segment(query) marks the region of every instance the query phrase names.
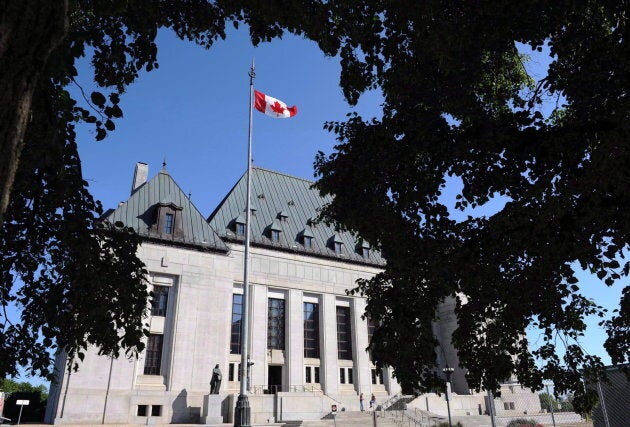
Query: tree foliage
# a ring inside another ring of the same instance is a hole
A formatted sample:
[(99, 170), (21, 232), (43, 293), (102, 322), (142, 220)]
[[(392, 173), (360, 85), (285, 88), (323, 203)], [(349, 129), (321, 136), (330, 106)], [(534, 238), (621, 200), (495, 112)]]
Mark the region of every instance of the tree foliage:
[[(127, 231), (98, 226), (101, 209), (82, 180), (73, 127), (79, 120), (94, 124), (96, 139), (103, 140), (123, 113), (118, 104), (125, 89), (143, 71), (158, 68), (156, 38), (159, 29), (169, 28), (180, 37), (209, 48), (216, 39), (225, 37), (226, 25), (248, 24), (253, 44), (281, 37), (285, 30), (315, 40), (325, 54), (341, 56), (340, 84), (348, 101), (354, 104), (365, 90), (379, 88), (385, 97), (382, 120), (364, 120), (357, 115), (327, 126), (340, 138), (336, 153), (316, 160), (320, 191), (337, 196), (324, 213), (326, 219), (344, 224), (379, 248), (388, 260), (387, 270), (370, 281), (360, 282), (356, 291), (367, 295), (369, 316), (380, 323), (371, 350), (381, 363), (392, 365), (405, 391), (433, 388), (436, 343), (430, 326), (438, 305), (446, 296), (456, 296), (459, 325), (453, 340), (472, 387), (494, 389), (514, 371), (522, 384), (540, 389), (543, 379), (554, 379), (558, 393), (573, 389), (577, 402), (587, 403), (581, 385), (582, 369), (597, 371), (601, 363), (568, 340), (563, 358), (557, 355), (556, 341), (580, 338), (586, 314), (602, 314), (602, 309), (578, 294), (571, 262), (577, 262), (607, 283), (628, 275), (629, 265), (619, 263), (628, 241), (628, 62), (626, 2), (608, 1), (511, 3), (338, 1), (305, 0), (292, 2), (109, 0), (4, 1), (0, 5), (1, 152), (12, 154), (0, 159), (1, 304), (22, 308), (22, 319), (12, 326), (4, 316), (0, 338), (0, 375), (14, 374), (17, 366), (29, 366), (32, 373), (50, 374), (49, 348), (57, 347), (77, 356), (91, 342), (108, 354), (141, 349), (141, 313), (147, 296), (142, 265), (134, 255), (139, 241)], [(481, 206), (496, 194), (508, 197), (510, 202), (495, 216), (454, 221), (440, 199), (448, 175), (460, 177), (464, 184), (456, 207)], [(610, 336), (605, 346), (616, 364), (629, 360), (630, 291), (625, 288), (619, 312), (606, 325)], [(545, 78), (534, 82), (528, 75), (516, 43), (538, 49), (547, 44), (554, 59)], [(90, 52), (94, 81), (104, 89), (73, 100), (66, 88), (77, 76), (76, 61)], [(522, 333), (529, 324), (541, 328), (545, 343), (531, 351)], [(550, 96), (560, 101), (552, 114), (546, 114), (545, 105)]]
[[(16, 375), (21, 365), (28, 373), (53, 378), (51, 351), (64, 351), (71, 360), (80, 360), (87, 345), (96, 345), (103, 354), (118, 356), (121, 351), (133, 354), (142, 349), (143, 321), (148, 294), (143, 263), (135, 256), (140, 240), (131, 230), (101, 223), (102, 207), (92, 198), (82, 177), (74, 125), (81, 121), (93, 124), (96, 140), (103, 140), (123, 115), (119, 102), (126, 88), (143, 70), (150, 71), (158, 67), (155, 39), (160, 28), (169, 28), (179, 37), (209, 48), (217, 38), (224, 38), (227, 23), (249, 22), (252, 40), (256, 43), (283, 34), (276, 19), (264, 20), (266, 16), (298, 14), (294, 7), (251, 5), (270, 15), (240, 9), (245, 2), (167, 1), (140, 0), (132, 2), (113, 0), (5, 0), (0, 3), (0, 152), (8, 154), (0, 158), (0, 296), (0, 378)], [(83, 95), (73, 100), (68, 85), (78, 85), (76, 62), (90, 54), (92, 77), (101, 90)], [(12, 320), (9, 315), (10, 310), (17, 310), (21, 317)]]
[[(226, 38), (226, 25), (247, 24), (253, 44), (281, 37), (286, 30), (316, 40), (323, 51), (331, 55), (337, 53), (343, 36), (336, 32), (336, 27), (327, 25), (333, 17), (327, 3), (318, 1), (278, 2), (221, 1), (93, 0), (0, 0), (0, 150), (4, 155), (0, 159), (0, 283), (0, 377), (15, 375), (21, 365), (31, 374), (53, 377), (51, 349), (67, 352), (69, 359), (78, 360), (87, 345), (94, 344), (105, 354), (116, 356), (123, 350), (132, 354), (142, 349), (143, 317), (147, 295), (143, 265), (135, 255), (139, 242), (132, 230), (99, 223), (102, 207), (90, 194), (82, 177), (74, 126), (80, 121), (93, 124), (96, 141), (103, 140), (124, 114), (118, 103), (126, 88), (143, 72), (158, 68), (156, 38), (159, 30), (169, 29), (179, 37), (208, 48), (219, 38)], [(92, 77), (100, 90), (86, 94), (77, 81), (77, 61), (89, 55)], [(75, 100), (67, 89), (69, 85), (78, 85), (82, 96)], [(19, 310), (21, 318), (12, 321), (7, 314), (6, 308)]]
[(26, 381), (18, 382), (8, 379), (4, 379), (0, 381), (0, 391), (4, 392), (7, 396), (15, 392), (40, 392), (40, 397), (42, 402), (48, 398), (48, 389), (42, 384), (36, 386)]
[(540, 393), (538, 396), (540, 401), (541, 407), (542, 409), (548, 411), (549, 413), (552, 409), (556, 412), (559, 408), (559, 402), (551, 394), (547, 393)]
[[(347, 99), (354, 103), (365, 90), (379, 88), (384, 95), (383, 118), (367, 120), (355, 114), (344, 121), (326, 124), (340, 141), (332, 155), (319, 154), (315, 164), (321, 192), (336, 196), (323, 212), (323, 219), (346, 226), (380, 249), (388, 261), (386, 270), (372, 279), (361, 281), (354, 291), (368, 296), (367, 315), (380, 324), (370, 347), (376, 360), (394, 367), (405, 392), (431, 389), (436, 350), (425, 348), (438, 345), (430, 328), (438, 306), (448, 296), (456, 297), (458, 327), (452, 338), (472, 389), (494, 389), (514, 372), (523, 385), (540, 390), (544, 379), (554, 380), (557, 393), (574, 392), (576, 407), (593, 404), (582, 384), (584, 377), (602, 375), (600, 358), (586, 354), (578, 342), (585, 328), (585, 315), (604, 315), (605, 310), (580, 294), (572, 262), (596, 275), (608, 285), (629, 275), (630, 264), (622, 261), (629, 242), (629, 82), (628, 2), (601, 1), (579, 2), (532, 2), (514, 7), (513, 2), (354, 2), (352, 7), (333, 9), (335, 31), (343, 34), (341, 84)], [(625, 286), (619, 310), (604, 325), (609, 333), (605, 346), (614, 364), (627, 362), (630, 354), (630, 289)], [(461, 179), (463, 187), (457, 196), (456, 210), (479, 207), (498, 195), (509, 200), (503, 209), (494, 215), (455, 220), (441, 198), (448, 177)], [(530, 77), (520, 51), (548, 49), (552, 60), (546, 75), (537, 81)], [(542, 343), (529, 343), (523, 333), (529, 325), (541, 329)]]

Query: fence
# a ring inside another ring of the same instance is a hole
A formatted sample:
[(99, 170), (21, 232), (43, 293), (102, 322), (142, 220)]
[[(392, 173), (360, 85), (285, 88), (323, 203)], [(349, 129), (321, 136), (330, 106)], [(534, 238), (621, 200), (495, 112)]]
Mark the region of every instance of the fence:
[(511, 427), (530, 426), (534, 427), (572, 425), (588, 426), (590, 424), (584, 424), (587, 420), (582, 416), (574, 412), (570, 397), (555, 397), (552, 388), (547, 384), (543, 390), (534, 393), (529, 389), (523, 388), (517, 384), (506, 384), (501, 389), (501, 396), (496, 396), (489, 392), (486, 401), (486, 410), (491, 419), (491, 425), (498, 427), (507, 426)]
[(594, 384), (587, 384), (587, 388), (596, 392), (598, 397), (598, 403), (595, 407), (590, 415), (594, 427), (626, 427), (630, 425), (630, 383), (626, 369), (630, 369), (630, 365), (628, 365), (607, 368), (607, 381), (600, 381)]
[[(492, 394), (450, 395), (448, 405), (444, 395), (422, 395), (413, 402), (408, 410), (391, 410), (377, 411), (383, 426), (410, 427), (423, 427), (448, 426), (451, 417), (450, 424), (454, 427), (459, 424), (468, 427), (630, 427), (630, 383), (623, 368), (608, 368), (608, 380), (585, 385), (596, 393), (599, 400), (590, 414), (579, 414), (574, 411), (571, 396), (555, 396), (552, 385), (546, 385), (540, 392), (533, 392), (515, 383), (504, 384), (501, 388), (501, 396), (496, 396)], [(399, 401), (403, 396), (395, 396)]]
[(513, 427), (528, 426), (560, 427), (565, 426), (596, 427), (630, 427), (630, 383), (622, 367), (611, 368), (607, 372), (608, 380), (595, 383), (586, 384), (586, 387), (596, 393), (597, 402), (593, 410), (588, 414), (579, 414), (574, 411), (571, 396), (555, 396), (552, 385), (545, 385), (544, 389), (537, 393), (532, 393), (528, 390), (514, 385), (513, 390), (502, 388), (501, 398), (489, 395), (488, 400), (491, 404), (491, 416), (492, 426), (500, 427), (505, 426)]

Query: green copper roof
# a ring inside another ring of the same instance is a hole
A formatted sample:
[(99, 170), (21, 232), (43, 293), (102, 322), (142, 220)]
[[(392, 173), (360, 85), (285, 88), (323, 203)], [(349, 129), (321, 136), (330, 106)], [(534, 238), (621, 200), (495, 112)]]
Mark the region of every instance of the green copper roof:
[[(136, 189), (127, 201), (122, 203), (112, 212), (106, 215), (105, 219), (111, 223), (120, 221), (125, 225), (133, 228), (140, 236), (154, 240), (206, 249), (228, 252), (229, 248), (205, 220), (203, 216), (168, 173), (163, 169), (150, 180)], [(176, 215), (181, 215), (181, 233), (162, 233), (155, 227), (157, 211), (160, 206), (170, 206), (176, 209)]]
[[(369, 257), (364, 258), (361, 252), (361, 245), (354, 236), (347, 232), (338, 232), (333, 228), (320, 223), (309, 226), (312, 218), (317, 217), (320, 208), (331, 199), (322, 197), (317, 190), (311, 188), (313, 182), (264, 169), (253, 167), (252, 174), (251, 204), (256, 206), (256, 210), (251, 217), (251, 241), (253, 245), (292, 251), (317, 256), (376, 265), (384, 265), (385, 261), (377, 251), (370, 251)], [(243, 237), (235, 235), (235, 220), (245, 217), (246, 199), (246, 174), (244, 174), (207, 220), (221, 237), (233, 241), (243, 241)], [(279, 242), (272, 242), (267, 231), (272, 224), (274, 229), (281, 228)], [(330, 238), (334, 236), (334, 240), (343, 243), (341, 254), (336, 254)], [(306, 248), (303, 243), (303, 235), (313, 236), (311, 248)]]

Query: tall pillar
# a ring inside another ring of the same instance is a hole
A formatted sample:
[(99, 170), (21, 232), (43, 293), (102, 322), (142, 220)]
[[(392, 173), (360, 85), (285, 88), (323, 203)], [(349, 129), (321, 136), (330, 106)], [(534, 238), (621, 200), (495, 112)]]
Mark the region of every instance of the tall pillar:
[(321, 349), (320, 353), (322, 366), (321, 365), (320, 379), (323, 389), (326, 394), (333, 395), (338, 394), (339, 389), (338, 378), (338, 367), (336, 311), (336, 299), (335, 295), (325, 293), (322, 297), (322, 316), (320, 328), (321, 338)]
[(384, 367), (383, 370), (383, 377), (385, 385), (389, 395), (394, 395), (401, 392), (401, 388), (399, 384), (393, 376), (393, 367)]
[(267, 310), (267, 288), (263, 285), (250, 285), (250, 304), (251, 310), (250, 319), (250, 357), (254, 364), (251, 370), (251, 381), (252, 393), (254, 386), (266, 385), (266, 380), (267, 372), (266, 368), (267, 364)]
[(358, 393), (371, 393), (371, 375), (369, 363), (369, 357), (366, 350), (368, 343), (367, 321), (361, 318), (365, 311), (366, 301), (362, 298), (354, 298), (351, 303), (352, 311), (352, 332), (354, 369), (356, 373), (355, 386)]
[(304, 384), (303, 378), (304, 354), (304, 347), (303, 294), (301, 290), (290, 290), (287, 295), (286, 308), (286, 326), (285, 361), (286, 377), (284, 383), (286, 390), (290, 390), (295, 389), (294, 385), (300, 387)]

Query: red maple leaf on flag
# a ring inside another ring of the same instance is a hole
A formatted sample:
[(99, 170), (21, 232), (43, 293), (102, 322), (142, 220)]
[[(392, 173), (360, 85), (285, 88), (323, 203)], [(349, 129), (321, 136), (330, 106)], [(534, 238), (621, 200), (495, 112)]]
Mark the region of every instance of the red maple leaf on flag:
[(277, 100), (275, 103), (270, 106), (271, 110), (278, 114), (283, 114), (285, 110), (285, 106), (284, 108)]

